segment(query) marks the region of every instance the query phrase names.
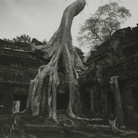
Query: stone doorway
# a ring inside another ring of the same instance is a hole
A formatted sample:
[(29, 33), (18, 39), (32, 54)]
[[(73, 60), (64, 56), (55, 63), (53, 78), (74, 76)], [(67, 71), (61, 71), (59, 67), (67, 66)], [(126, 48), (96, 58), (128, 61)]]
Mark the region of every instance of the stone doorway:
[(137, 113), (138, 115), (138, 88), (134, 88), (133, 91), (133, 95), (134, 107), (134, 113)]
[(59, 93), (58, 91), (57, 96), (57, 110), (67, 109), (68, 108), (69, 96), (67, 92), (65, 93)]
[(108, 91), (107, 94), (107, 104), (108, 106), (107, 113), (111, 114), (115, 112), (115, 102), (113, 94), (111, 91)]
[(27, 95), (21, 95), (15, 94), (14, 97), (13, 101), (13, 105), (14, 107), (12, 108), (18, 108), (20, 109), (15, 109), (15, 111), (19, 111), (17, 110), (22, 111), (24, 111), (26, 107), (27, 99)]

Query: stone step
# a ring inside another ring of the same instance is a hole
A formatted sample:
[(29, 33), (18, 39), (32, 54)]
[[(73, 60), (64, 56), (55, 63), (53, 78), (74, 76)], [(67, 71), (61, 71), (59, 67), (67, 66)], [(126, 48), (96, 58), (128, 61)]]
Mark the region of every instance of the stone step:
[(30, 137), (35, 138), (63, 138), (64, 132), (62, 128), (63, 127), (57, 126), (56, 125), (54, 126), (46, 125), (48, 126), (44, 125), (26, 125), (25, 130), (30, 136)]

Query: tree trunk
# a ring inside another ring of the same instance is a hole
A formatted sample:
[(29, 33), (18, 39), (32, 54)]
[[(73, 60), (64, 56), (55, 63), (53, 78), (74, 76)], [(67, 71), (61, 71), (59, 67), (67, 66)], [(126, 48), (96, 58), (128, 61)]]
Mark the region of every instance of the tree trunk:
[(112, 77), (111, 77), (110, 81), (110, 85), (114, 95), (115, 101), (115, 107), (117, 120), (120, 125), (124, 125), (124, 118), (122, 104), (121, 96), (118, 82), (118, 76), (114, 76)]
[[(49, 59), (49, 63), (47, 65), (43, 65), (38, 69), (38, 73), (34, 80), (30, 81), (30, 86), (27, 105), (27, 109), (31, 111), (32, 115), (36, 116), (45, 111), (46, 105), (48, 105), (48, 107), (49, 117), (56, 121), (57, 123), (57, 111), (56, 107), (57, 103), (56, 104), (57, 94), (57, 88), (60, 83), (58, 71), (60, 69), (63, 73), (65, 76), (68, 87), (69, 97), (68, 112), (70, 116), (74, 118), (75, 116), (72, 111), (74, 103), (75, 97), (75, 96), (78, 92), (76, 88), (78, 84), (79, 73), (86, 69), (77, 53), (75, 48), (72, 46), (71, 27), (74, 16), (78, 14), (82, 11), (85, 5), (85, 0), (77, 0), (67, 7), (64, 12), (62, 18), (61, 23), (58, 29), (50, 40), (46, 45), (42, 45), (36, 46), (35, 43), (31, 43), (32, 50), (33, 52), (41, 54), (43, 58), (43, 60), (48, 61)], [(45, 77), (46, 78), (48, 78), (48, 82), (47, 86), (44, 91), (44, 88), (43, 90)]]

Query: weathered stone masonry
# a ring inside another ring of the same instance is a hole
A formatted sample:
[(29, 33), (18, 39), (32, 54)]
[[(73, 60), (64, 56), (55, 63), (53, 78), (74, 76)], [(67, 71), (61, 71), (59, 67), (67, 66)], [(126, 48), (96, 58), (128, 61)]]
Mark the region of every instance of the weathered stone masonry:
[(37, 68), (39, 67), (40, 63), (37, 59), (32, 56), (31, 56), (29, 52), (30, 48), (29, 45), (21, 43), (14, 43), (6, 42), (2, 40), (0, 40), (0, 101), (4, 106), (4, 113), (11, 113), (12, 111), (13, 105), (13, 101), (19, 101), (21, 102), (20, 106), (20, 110), (24, 110), (26, 105), (27, 96), (29, 85), (30, 79), (33, 79), (35, 76), (37, 72)]
[[(44, 64), (45, 64), (38, 54), (32, 53), (31, 52), (30, 45), (26, 43), (12, 43), (1, 40), (0, 41), (0, 104), (4, 105), (4, 113), (12, 113), (13, 105), (13, 101), (20, 101), (20, 111), (24, 110), (26, 106), (26, 103), (29, 86), (30, 80), (35, 78), (36, 75), (39, 67)], [(58, 88), (57, 101), (57, 108), (60, 109), (66, 109), (68, 104), (68, 94), (66, 90), (66, 84), (64, 76), (60, 73), (59, 77), (61, 81), (60, 80), (60, 84)], [(79, 48), (75, 48), (81, 57), (81, 59), (83, 54)]]
[[(91, 98), (89, 107), (91, 111), (101, 115), (111, 114), (114, 113), (115, 107), (114, 102), (114, 98), (110, 88), (109, 82), (111, 77), (114, 76), (119, 76), (119, 85), (121, 93), (122, 99), (123, 109), (125, 117), (126, 120), (133, 121), (137, 119), (138, 111), (138, 27), (131, 28), (129, 27), (127, 28), (121, 29), (117, 31), (113, 34), (111, 39), (107, 41), (97, 48), (97, 51), (91, 51), (91, 55), (88, 59), (86, 64), (89, 66), (89, 70), (86, 74), (82, 83), (82, 88), (84, 93), (89, 93)], [(85, 109), (85, 106), (86, 102), (84, 101), (83, 106)]]
[[(89, 110), (93, 115), (106, 116), (112, 116), (115, 111), (114, 98), (110, 88), (109, 81), (112, 76), (119, 76), (119, 85), (121, 93), (122, 98), (123, 110), (125, 116), (125, 120), (129, 120), (131, 122), (137, 120), (138, 112), (138, 27), (131, 28), (129, 27), (117, 31), (113, 34), (111, 39), (107, 41), (97, 48), (97, 51), (91, 51), (91, 56), (87, 59), (86, 65), (89, 66), (89, 70), (86, 73), (83, 80), (81, 79), (81, 98), (83, 110)], [(11, 113), (13, 106), (13, 101), (21, 101), (20, 110), (24, 110), (26, 105), (27, 96), (29, 85), (30, 80), (34, 78), (37, 73), (38, 67), (43, 64), (43, 61), (35, 58), (30, 52), (30, 48), (29, 44), (19, 43), (14, 43), (6, 42), (0, 39), (0, 104), (4, 104), (4, 113)], [(64, 91), (65, 85), (64, 79), (61, 74), (62, 85), (59, 86), (58, 103), (62, 101), (62, 104), (58, 104), (59, 109), (66, 108), (68, 100), (68, 94)], [(65, 108), (60, 106), (65, 105)], [(82, 53), (79, 54), (82, 55)]]

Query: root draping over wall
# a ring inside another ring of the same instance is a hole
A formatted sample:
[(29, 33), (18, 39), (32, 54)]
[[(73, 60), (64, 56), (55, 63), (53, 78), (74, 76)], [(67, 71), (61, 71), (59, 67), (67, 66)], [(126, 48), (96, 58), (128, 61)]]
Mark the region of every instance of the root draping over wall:
[[(39, 115), (39, 114), (44, 112), (48, 109), (49, 118), (51, 118), (55, 121), (57, 122), (57, 113), (56, 108), (57, 104), (56, 101), (57, 93), (57, 89), (60, 83), (59, 76), (59, 68), (65, 76), (65, 77), (67, 84), (69, 94), (68, 113), (70, 117), (74, 118), (76, 117), (73, 112), (73, 106), (74, 108), (78, 108), (79, 104), (79, 95), (78, 88), (77, 89), (78, 83), (79, 73), (86, 69), (76, 51), (75, 47), (73, 47), (72, 42), (71, 31), (71, 27), (74, 16), (78, 15), (83, 9), (84, 8), (86, 3), (85, 0), (77, 0), (68, 6), (65, 10), (63, 14), (59, 28), (57, 30), (51, 38), (49, 42), (46, 43), (46, 45), (40, 45), (38, 46), (33, 43), (31, 44), (32, 50), (33, 52), (41, 54), (42, 57), (44, 61), (49, 60), (49, 64), (43, 65), (38, 69), (38, 73), (36, 77), (30, 82), (30, 86), (27, 105), (27, 109), (30, 110), (33, 116)], [(45, 80), (47, 77), (48, 81), (47, 85), (45, 85)], [(78, 98), (77, 100), (74, 99)]]

